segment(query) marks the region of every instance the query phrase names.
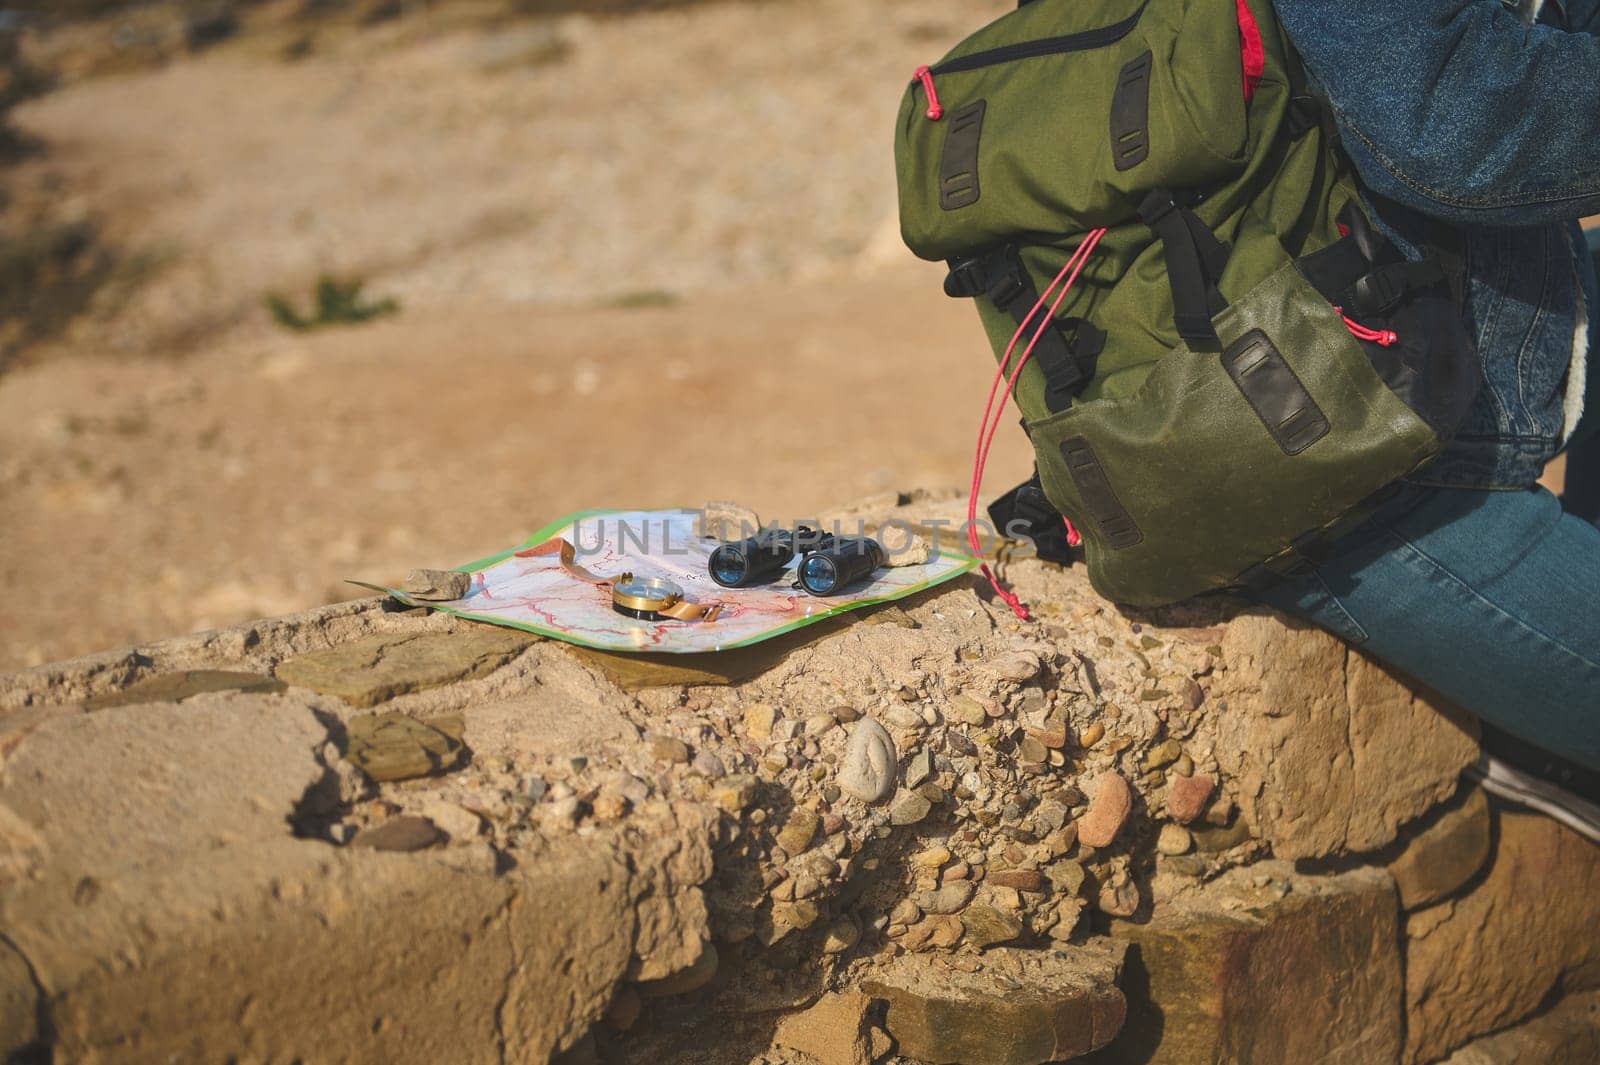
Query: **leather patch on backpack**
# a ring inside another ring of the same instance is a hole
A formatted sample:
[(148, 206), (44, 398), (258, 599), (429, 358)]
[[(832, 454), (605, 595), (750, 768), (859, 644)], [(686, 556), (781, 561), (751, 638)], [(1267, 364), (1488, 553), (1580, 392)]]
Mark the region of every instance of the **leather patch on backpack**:
[(1104, 470), (1087, 439), (1082, 436), (1074, 436), (1061, 441), (1060, 451), (1086, 509), (1110, 547), (1120, 549), (1133, 546), (1143, 541), (1142, 532), (1117, 497)]
[(1119, 73), (1110, 111), (1110, 133), (1113, 164), (1117, 172), (1125, 171), (1141, 163), (1149, 154), (1148, 113), (1152, 51), (1148, 51), (1126, 64)]
[(1283, 356), (1261, 330), (1255, 328), (1227, 347), (1222, 358), (1223, 366), (1282, 451), (1289, 455), (1299, 454), (1331, 431), (1330, 423)]
[(986, 109), (986, 101), (981, 99), (965, 105), (948, 116), (949, 125), (941, 155), (939, 175), (939, 204), (944, 211), (953, 211), (977, 203), (980, 197), (979, 172), (979, 146)]

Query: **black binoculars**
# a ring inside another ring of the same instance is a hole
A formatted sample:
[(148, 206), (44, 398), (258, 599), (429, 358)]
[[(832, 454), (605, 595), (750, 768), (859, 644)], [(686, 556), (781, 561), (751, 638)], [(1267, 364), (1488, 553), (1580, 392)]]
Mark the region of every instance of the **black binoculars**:
[(801, 558), (797, 571), (797, 584), (812, 595), (828, 596), (869, 575), (884, 563), (886, 555), (880, 544), (869, 538), (848, 538), (820, 532), (807, 526), (800, 526), (792, 530), (770, 528), (742, 541), (722, 544), (711, 553), (708, 562), (709, 575), (718, 585), (729, 588), (746, 587), (776, 579), (798, 554)]

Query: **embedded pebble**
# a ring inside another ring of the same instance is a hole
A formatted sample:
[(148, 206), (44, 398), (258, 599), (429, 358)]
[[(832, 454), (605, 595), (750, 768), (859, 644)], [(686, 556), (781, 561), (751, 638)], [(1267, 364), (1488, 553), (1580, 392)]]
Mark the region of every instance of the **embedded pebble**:
[(855, 723), (836, 780), (843, 791), (867, 803), (880, 802), (894, 791), (897, 758), (893, 741), (883, 726), (869, 716)]
[(1080, 842), (1091, 847), (1106, 847), (1113, 841), (1127, 820), (1132, 809), (1132, 792), (1125, 779), (1114, 770), (1108, 770), (1097, 778), (1087, 812), (1078, 823), (1078, 837)]
[(932, 805), (926, 797), (916, 792), (907, 792), (891, 806), (889, 817), (891, 824), (899, 826), (911, 825), (920, 822), (930, 813)]
[(1176, 761), (1182, 754), (1181, 744), (1176, 739), (1168, 739), (1151, 750), (1146, 756), (1143, 764), (1145, 769), (1151, 770), (1162, 768)]
[(897, 903), (890, 913), (889, 918), (890, 923), (908, 926), (917, 922), (922, 916), (922, 911), (914, 900), (907, 898)]
[(991, 906), (975, 905), (963, 912), (961, 916), (966, 942), (971, 945), (980, 948), (1011, 941), (1020, 937), (1023, 927), (1021, 917)]
[(823, 942), (822, 948), (825, 954), (837, 954), (850, 950), (858, 943), (861, 935), (861, 928), (850, 918), (844, 915), (829, 926)]
[(901, 728), (912, 729), (918, 729), (925, 727), (927, 723), (917, 711), (902, 705), (895, 705), (884, 711), (884, 716), (889, 723)]
[(646, 746), (656, 760), (671, 764), (687, 764), (691, 758), (687, 744), (677, 738), (660, 734), (648, 734), (645, 739)]
[(964, 724), (976, 726), (983, 726), (989, 718), (984, 706), (976, 699), (966, 694), (958, 694), (948, 701), (946, 712), (951, 720)]
[(909, 760), (905, 772), (905, 785), (909, 788), (915, 788), (926, 781), (932, 774), (934, 769), (932, 755), (925, 747), (915, 752)]
[(743, 713), (742, 718), (745, 734), (751, 738), (761, 742), (770, 739), (777, 719), (777, 711), (770, 704), (756, 703), (746, 707)]
[(820, 816), (808, 807), (797, 806), (789, 814), (784, 826), (776, 835), (776, 840), (787, 854), (796, 855), (806, 850), (810, 845), (820, 824)]
[(1045, 745), (1032, 735), (1026, 735), (1019, 745), (1018, 751), (1019, 757), (1022, 761), (1034, 764), (1046, 762), (1049, 753)]
[(1182, 855), (1192, 847), (1192, 839), (1188, 831), (1179, 825), (1169, 823), (1162, 826), (1158, 835), (1157, 844), (1157, 850), (1162, 854), (1170, 856)]
[(945, 915), (957, 913), (971, 901), (975, 891), (975, 885), (969, 881), (954, 881), (942, 885), (937, 889), (925, 891), (918, 895), (916, 901), (921, 910), (928, 914)]
[(1093, 748), (1103, 737), (1106, 731), (1105, 726), (1102, 722), (1097, 721), (1092, 723), (1080, 733), (1078, 742), (1080, 747), (1086, 749)]
[(985, 671), (999, 680), (1017, 683), (1025, 682), (1037, 676), (1041, 668), (1039, 657), (1032, 652), (1014, 652), (989, 661), (984, 664)]
[(1197, 819), (1205, 810), (1215, 788), (1215, 782), (1211, 777), (1203, 775), (1189, 776), (1175, 774), (1170, 776), (1166, 796), (1166, 809), (1169, 816), (1180, 824), (1188, 824)]
[(692, 762), (692, 768), (703, 776), (710, 780), (718, 780), (726, 774), (726, 769), (720, 758), (710, 750), (701, 750), (694, 758)]
[(807, 718), (804, 727), (805, 734), (809, 737), (816, 738), (824, 735), (838, 725), (837, 718), (831, 713), (818, 713)]
[(1126, 917), (1131, 916), (1137, 911), (1140, 901), (1140, 896), (1137, 886), (1127, 872), (1119, 869), (1115, 871), (1102, 887), (1097, 902), (1098, 909), (1109, 916)]
[(1006, 870), (994, 870), (988, 874), (986, 882), (991, 885), (1035, 893), (1044, 891), (1045, 875), (1037, 870), (1021, 869), (1008, 869)]

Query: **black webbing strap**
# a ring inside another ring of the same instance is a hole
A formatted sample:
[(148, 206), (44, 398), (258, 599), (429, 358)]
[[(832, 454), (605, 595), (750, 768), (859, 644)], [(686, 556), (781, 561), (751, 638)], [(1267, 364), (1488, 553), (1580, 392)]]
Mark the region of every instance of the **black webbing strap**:
[[(947, 295), (958, 298), (985, 297), (1020, 325), (1028, 320), (1026, 339), (1031, 342), (1041, 320), (1037, 314), (1029, 321), (1028, 317), (1040, 297), (1015, 246), (1008, 245), (986, 255), (952, 262), (943, 287)], [(1093, 361), (1104, 347), (1105, 333), (1081, 319), (1067, 318), (1052, 320), (1035, 342), (1031, 358), (1038, 363), (1046, 381), (1045, 402), (1051, 412), (1066, 410), (1092, 376)], [(1063, 327), (1075, 325), (1070, 341)]]
[(1231, 252), (1192, 211), (1178, 205), (1172, 191), (1158, 188), (1151, 191), (1140, 204), (1139, 214), (1143, 222), (1161, 239), (1174, 304), (1174, 323), (1180, 336), (1190, 342), (1219, 343), (1212, 318), (1227, 306), (1217, 287)]
[[(1379, 316), (1389, 313), (1411, 290), (1424, 288), (1447, 281), (1459, 306), (1459, 286), (1464, 264), (1458, 252), (1459, 241), (1451, 230), (1430, 224), (1427, 231), (1427, 256), (1419, 261), (1398, 260), (1375, 267), (1352, 283), (1349, 303), (1364, 316)], [(1388, 240), (1373, 227), (1366, 214), (1355, 202), (1350, 202), (1335, 219), (1345, 228), (1368, 263), (1375, 263), (1381, 258), (1397, 259), (1397, 254)]]
[(1067, 541), (1066, 530), (1060, 512), (1048, 501), (1036, 468), (1031, 479), (1005, 493), (989, 505), (988, 514), (997, 533), (1003, 537), (1014, 538), (1024, 537), (1031, 541), (1038, 557), (1045, 561), (1066, 564), (1072, 562), (1072, 553)]

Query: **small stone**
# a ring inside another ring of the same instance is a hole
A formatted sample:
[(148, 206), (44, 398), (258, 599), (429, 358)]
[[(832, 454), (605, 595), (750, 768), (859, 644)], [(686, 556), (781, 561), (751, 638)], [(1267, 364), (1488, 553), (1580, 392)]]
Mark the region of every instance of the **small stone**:
[(1106, 731), (1105, 726), (1102, 722), (1096, 721), (1087, 726), (1079, 735), (1078, 743), (1081, 748), (1086, 749), (1093, 748), (1103, 737)]
[(945, 882), (970, 879), (972, 875), (972, 868), (967, 862), (957, 862), (942, 871), (941, 879)]
[(1179, 695), (1185, 709), (1191, 712), (1198, 710), (1203, 703), (1205, 698), (1204, 690), (1200, 686), (1193, 678), (1186, 678), (1179, 684)]
[(820, 817), (814, 810), (803, 806), (797, 806), (791, 810), (783, 827), (775, 836), (778, 843), (789, 855), (798, 855), (809, 847), (816, 833), (820, 823)]
[(1185, 854), (1191, 849), (1193, 841), (1188, 831), (1179, 825), (1169, 823), (1162, 826), (1159, 832), (1157, 842), (1157, 849), (1162, 855), (1175, 856)]
[(1239, 816), (1232, 825), (1224, 827), (1212, 827), (1194, 830), (1191, 834), (1198, 850), (1203, 853), (1217, 853), (1228, 850), (1243, 843), (1251, 838), (1249, 827), (1244, 818)]
[(416, 816), (400, 816), (387, 821), (380, 825), (360, 830), (353, 839), (352, 846), (392, 852), (413, 852), (431, 847), (444, 841), (446, 836), (428, 818)]
[(966, 943), (981, 949), (994, 945), (1013, 941), (1020, 937), (1023, 927), (1020, 916), (989, 905), (975, 904), (965, 910), (961, 915)]
[(917, 922), (922, 916), (922, 911), (914, 900), (907, 898), (899, 901), (890, 912), (889, 921), (893, 924), (908, 926)]
[(1178, 824), (1189, 824), (1196, 820), (1205, 810), (1215, 788), (1215, 782), (1211, 777), (1203, 775), (1189, 776), (1176, 773), (1169, 776), (1165, 804), (1168, 815)]
[(915, 792), (906, 792), (890, 807), (889, 818), (892, 825), (903, 826), (915, 824), (927, 817), (931, 810), (932, 805), (927, 798)]
[(1020, 761), (1037, 764), (1045, 762), (1048, 757), (1048, 750), (1042, 742), (1030, 735), (1026, 735), (1021, 742), (1018, 750)]
[(537, 803), (543, 799), (549, 790), (549, 785), (543, 777), (535, 774), (524, 778), (522, 782), (522, 791), (528, 798)]
[(847, 916), (842, 916), (831, 924), (826, 933), (823, 944), (823, 951), (827, 954), (837, 954), (850, 950), (859, 942), (861, 930), (854, 920)]
[(1046, 874), (1056, 893), (1070, 897), (1078, 894), (1087, 878), (1086, 871), (1080, 862), (1069, 860), (1062, 860), (1054, 863), (1048, 867)]
[(969, 881), (954, 881), (940, 886), (939, 888), (921, 893), (917, 899), (917, 904), (925, 913), (946, 915), (959, 912), (972, 898), (976, 887)]
[(861, 711), (853, 706), (845, 705), (840, 705), (833, 708), (830, 712), (840, 724), (847, 724), (855, 722), (863, 716)]
[(1099, 775), (1087, 812), (1078, 824), (1079, 842), (1091, 847), (1106, 847), (1113, 841), (1127, 820), (1132, 809), (1132, 792), (1125, 779), (1113, 769)]
[(1187, 754), (1183, 754), (1171, 767), (1171, 771), (1176, 774), (1184, 776), (1192, 776), (1194, 771), (1194, 763), (1192, 757)]
[(1037, 870), (1022, 869), (992, 870), (986, 878), (986, 883), (1032, 893), (1038, 893), (1044, 890), (1045, 879), (1044, 874)]
[(611, 792), (603, 792), (592, 801), (591, 805), (592, 813), (596, 819), (603, 821), (611, 821), (618, 820), (626, 814), (628, 807), (628, 802), (622, 795)]
[(462, 726), (459, 714), (424, 722), (397, 711), (383, 714), (357, 716), (347, 723), (348, 746), (344, 757), (374, 781), (389, 782), (430, 775), (459, 768), (466, 752), (460, 738)]
[(804, 729), (805, 735), (810, 738), (819, 738), (838, 726), (838, 720), (830, 713), (825, 712), (812, 715), (806, 719)]
[(944, 915), (925, 918), (924, 924), (930, 925), (931, 933), (925, 943), (929, 948), (947, 949), (956, 946), (962, 939), (965, 929), (960, 919), (954, 916)]
[(1124, 917), (1132, 916), (1137, 910), (1140, 902), (1140, 895), (1136, 884), (1125, 870), (1117, 870), (1103, 885), (1099, 894), (1097, 906), (1100, 911), (1110, 916)]
[(999, 680), (1020, 684), (1032, 679), (1040, 673), (1041, 665), (1038, 655), (1030, 652), (1014, 652), (983, 663), (985, 671)]
[(794, 902), (774, 905), (772, 911), (773, 923), (784, 927), (802, 930), (810, 927), (820, 918), (820, 911), (817, 905), (809, 900), (799, 900)]
[(901, 705), (894, 705), (884, 711), (884, 716), (889, 723), (897, 727), (910, 730), (919, 730), (926, 727), (927, 723), (919, 712), (909, 707)]
[(763, 743), (770, 739), (777, 719), (777, 710), (769, 704), (757, 703), (748, 706), (743, 710), (742, 719), (745, 734), (750, 738)]
[(893, 742), (887, 731), (871, 717), (864, 717), (854, 725), (837, 777), (837, 782), (844, 792), (869, 804), (878, 802), (888, 797), (894, 790), (897, 755)]
[(757, 777), (747, 774), (731, 775), (720, 781), (712, 788), (711, 796), (716, 805), (728, 813), (736, 815), (746, 810), (754, 803), (760, 784)]
[(637, 1021), (642, 1010), (641, 998), (632, 985), (624, 983), (619, 986), (603, 1017), (604, 1022), (612, 1029), (618, 1031), (628, 1031)]
[(1168, 739), (1150, 751), (1146, 756), (1143, 763), (1145, 770), (1151, 770), (1162, 768), (1176, 761), (1182, 754), (1181, 744), (1176, 739)]
[(459, 805), (444, 800), (434, 799), (424, 804), (422, 811), (426, 818), (450, 836), (452, 840), (461, 841), (473, 838), (479, 834), (483, 825), (482, 819), (475, 813)]
[(1077, 824), (1068, 824), (1046, 836), (1043, 842), (1052, 857), (1061, 857), (1067, 854), (1077, 843)]
[(1068, 738), (1068, 732), (1065, 722), (1052, 722), (1042, 728), (1029, 730), (1029, 735), (1047, 748), (1057, 751), (1065, 748)]
[(905, 787), (914, 789), (926, 781), (932, 774), (934, 769), (932, 754), (927, 748), (919, 748), (909, 759), (905, 772)]
[(726, 769), (721, 759), (714, 752), (704, 749), (696, 754), (691, 764), (693, 769), (708, 780), (716, 780), (722, 778), (726, 773)]
[(941, 845), (936, 845), (925, 850), (919, 852), (912, 857), (912, 864), (919, 867), (930, 869), (938, 869), (951, 859), (952, 855), (948, 847)]
[(660, 762), (671, 764), (687, 764), (690, 759), (689, 747), (683, 741), (673, 737), (660, 734), (648, 734), (645, 738), (646, 745), (653, 758)]
[(452, 601), (464, 598), (470, 590), (472, 581), (471, 574), (453, 571), (425, 569), (413, 569), (407, 576), (400, 589), (413, 599), (421, 601)]
[(946, 714), (952, 721), (973, 726), (982, 726), (988, 721), (988, 715), (982, 703), (969, 695), (959, 694), (950, 699), (946, 708)]

